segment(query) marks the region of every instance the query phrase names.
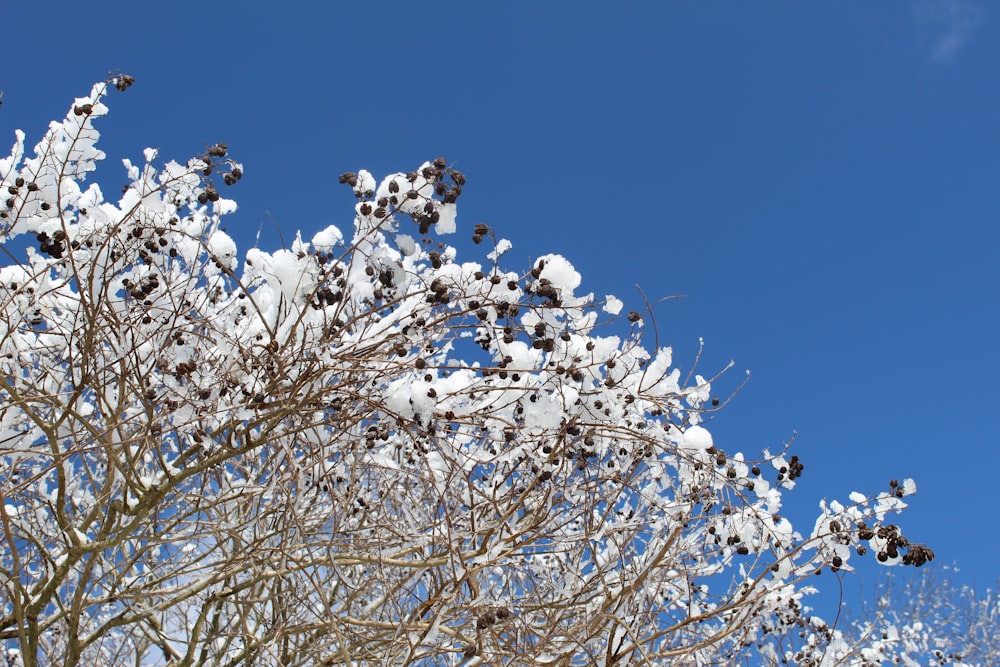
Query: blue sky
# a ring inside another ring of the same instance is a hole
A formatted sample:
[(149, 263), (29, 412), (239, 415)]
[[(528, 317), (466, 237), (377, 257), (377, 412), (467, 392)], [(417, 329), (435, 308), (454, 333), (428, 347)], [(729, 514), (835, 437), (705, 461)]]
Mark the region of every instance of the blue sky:
[[(725, 450), (754, 453), (792, 438), (806, 468), (799, 488), (787, 496), (788, 514), (808, 533), (820, 498), (881, 490), (891, 477), (915, 477), (920, 490), (900, 522), (911, 538), (929, 543), (941, 561), (962, 567), (963, 580), (984, 585), (997, 580), (998, 440), (994, 424), (1000, 402), (998, 335), (1000, 178), (1000, 14), (995, 4), (967, 0), (882, 3), (590, 2), (182, 2), (6, 3), (0, 129), (9, 142), (17, 127), (34, 139), (94, 82), (119, 69), (139, 81), (127, 94), (110, 98), (111, 116), (102, 122), (103, 145), (110, 157), (140, 159), (142, 147), (158, 146), (163, 158), (184, 159), (224, 140), (247, 174), (232, 194), (242, 207), (227, 226), (246, 247), (262, 227), (262, 246), (279, 244), (272, 218), (289, 240), (300, 227), (308, 236), (333, 222), (349, 229), (353, 198), (335, 176), (364, 167), (379, 176), (444, 155), (470, 178), (459, 207), (461, 257), (472, 260), (471, 225), (486, 222), (515, 243), (508, 266), (553, 251), (566, 255), (584, 276), (583, 290), (617, 294), (629, 309), (642, 307), (636, 284), (651, 298), (682, 295), (655, 308), (661, 342), (674, 345), (676, 361), (687, 370), (704, 338), (699, 372), (710, 376), (734, 359), (735, 368), (716, 385), (724, 398), (751, 368), (753, 379), (709, 427)], [(110, 160), (98, 177), (105, 184), (125, 174)]]

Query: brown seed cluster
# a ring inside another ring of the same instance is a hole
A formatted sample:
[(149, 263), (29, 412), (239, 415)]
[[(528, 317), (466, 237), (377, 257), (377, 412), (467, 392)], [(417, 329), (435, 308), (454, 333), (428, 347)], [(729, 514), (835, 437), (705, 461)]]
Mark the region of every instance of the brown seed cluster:
[(503, 621), (510, 617), (510, 612), (505, 606), (488, 608), (479, 615), (476, 620), (476, 627), (481, 630)]
[[(217, 170), (222, 172), (225, 185), (229, 186), (233, 185), (242, 178), (243, 174), (241, 167), (232, 160), (227, 158), (228, 152), (227, 143), (219, 142), (208, 147), (205, 154), (199, 157), (204, 166), (201, 170), (202, 175), (206, 177), (210, 176)], [(207, 187), (198, 197), (199, 204), (218, 201), (219, 195), (211, 181), (209, 181)]]
[[(430, 226), (440, 221), (440, 214), (437, 209), (440, 203), (455, 203), (461, 194), (466, 181), (464, 174), (447, 166), (445, 158), (438, 157), (430, 166), (425, 167), (419, 172), (408, 172), (405, 177), (410, 184), (414, 184), (420, 176), (433, 185), (433, 196), (426, 199), (423, 207), (416, 211), (409, 209), (402, 211), (418, 224), (420, 234), (425, 235), (429, 233)], [(403, 193), (398, 182), (394, 180), (388, 185), (389, 197), (379, 197), (374, 207), (367, 201), (374, 196), (374, 192), (355, 190), (355, 196), (366, 201), (361, 208), (362, 215), (373, 215), (377, 218), (381, 219), (401, 211), (399, 207), (404, 198), (408, 200), (416, 200), (423, 196), (415, 187)], [(338, 182), (357, 189), (358, 175), (354, 172), (344, 172), (338, 177)]]
[(315, 309), (321, 309), (326, 306), (335, 304), (341, 301), (343, 296), (341, 291), (337, 291), (325, 286), (318, 289), (315, 294), (311, 305)]
[(215, 144), (208, 149), (207, 153), (210, 157), (214, 157), (221, 158), (227, 155), (228, 148), (226, 144), (222, 142)]
[(430, 293), (426, 298), (428, 303), (445, 305), (449, 302), (451, 298), (449, 294), (449, 286), (443, 282), (440, 278), (435, 278), (429, 287)]
[(781, 466), (779, 469), (777, 479), (780, 482), (787, 480), (792, 481), (800, 477), (804, 469), (804, 465), (799, 460), (798, 455), (793, 455), (790, 459), (787, 466)]
[(481, 243), (484, 237), (489, 234), (491, 230), (489, 226), (485, 224), (479, 223), (474, 226), (474, 234), (472, 238), (473, 242), (477, 244)]
[[(26, 203), (31, 193), (35, 193), (41, 191), (36, 182), (25, 182), (24, 177), (17, 177), (13, 185), (9, 185), (6, 189), (6, 194), (11, 195), (5, 200), (6, 210), (0, 211), (0, 218), (8, 218), (10, 210), (14, 209), (18, 202), (18, 198), (22, 195), (22, 190), (26, 190), (27, 194), (25, 194), (21, 200), (22, 205)], [(47, 211), (51, 209), (51, 204), (42, 200), (38, 207), (43, 211)]]
[(116, 89), (121, 92), (125, 91), (135, 83), (135, 78), (131, 76), (122, 74), (114, 78), (114, 85)]
[(39, 251), (55, 259), (61, 259), (66, 249), (65, 241), (67, 237), (65, 231), (61, 230), (57, 230), (51, 238), (46, 232), (37, 233), (36, 238), (39, 243)]
[(143, 301), (159, 287), (159, 280), (157, 276), (153, 274), (136, 283), (127, 278), (123, 279), (122, 283), (129, 295), (136, 300)]
[[(879, 526), (871, 528), (864, 522), (858, 522), (856, 526), (858, 533), (858, 537), (862, 540), (870, 540), (876, 537), (886, 542), (885, 547), (875, 555), (878, 561), (883, 562), (900, 557), (900, 551), (906, 549), (902, 555), (902, 564), (919, 567), (934, 559), (934, 552), (924, 545), (909, 542), (907, 538), (902, 535), (898, 527), (892, 524)], [(863, 553), (859, 549), (859, 554)]]

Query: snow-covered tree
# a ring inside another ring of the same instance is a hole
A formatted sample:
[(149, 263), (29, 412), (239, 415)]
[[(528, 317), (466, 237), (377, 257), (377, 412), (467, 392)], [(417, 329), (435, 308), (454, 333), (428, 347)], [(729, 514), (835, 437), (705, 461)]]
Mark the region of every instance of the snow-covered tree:
[(881, 634), (856, 646), (809, 613), (803, 602), (816, 572), (849, 569), (856, 554), (919, 566), (933, 555), (886, 520), (916, 488), (906, 479), (875, 495), (825, 502), (812, 530), (801, 536), (781, 514), (782, 492), (792, 489), (804, 466), (786, 451), (746, 454), (724, 449), (701, 424), (718, 405), (708, 379), (673, 369), (670, 347), (642, 347), (649, 309), (620, 316), (621, 300), (577, 293), (582, 278), (564, 256), (547, 254), (521, 272), (500, 265), (509, 244), (486, 225), (475, 225), (473, 240), (489, 249), (481, 262), (463, 262), (443, 239), (456, 230), (456, 204), (466, 180), (442, 158), (378, 181), (366, 171), (342, 174), (355, 196), (352, 233), (332, 226), (273, 253), (254, 247), (241, 255), (219, 222), (237, 207), (220, 193), (241, 179), (243, 169), (220, 143), (185, 163), (159, 161), (157, 150), (145, 149), (143, 165), (125, 161), (128, 184), (114, 202), (90, 178), (101, 158), (94, 121), (105, 115), (108, 89), (126, 90), (133, 79), (116, 75), (76, 101), (27, 156), (21, 131), (8, 158), (0, 160), (0, 236), (9, 263), (0, 268), (0, 659), (16, 665), (403, 665), (514, 664), (577, 665), (770, 663), (830, 664), (881, 651)]
[(986, 667), (1000, 664), (1000, 600), (994, 587), (981, 592), (970, 586), (956, 583), (946, 568), (930, 568), (910, 577), (887, 574), (875, 590), (863, 596), (861, 609), (848, 611), (852, 619), (845, 631), (851, 644), (862, 646), (868, 644), (872, 638), (882, 639), (880, 661), (891, 664), (941, 666), (945, 665)]

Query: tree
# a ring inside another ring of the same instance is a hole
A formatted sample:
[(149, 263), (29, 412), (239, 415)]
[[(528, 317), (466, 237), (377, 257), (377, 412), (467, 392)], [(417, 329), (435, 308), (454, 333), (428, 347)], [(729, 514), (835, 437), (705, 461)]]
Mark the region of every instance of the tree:
[(252, 247), (240, 265), (236, 244), (219, 223), (237, 208), (218, 188), (239, 182), (243, 168), (220, 142), (184, 164), (155, 165), (158, 151), (146, 149), (142, 166), (125, 161), (129, 182), (115, 204), (87, 179), (105, 155), (95, 147), (108, 89), (126, 90), (133, 79), (116, 75), (79, 99), (26, 159), (22, 132), (1, 167), (0, 233), (10, 263), (0, 269), (0, 454), (2, 459), (0, 636), (8, 664), (335, 665), (416, 664), (723, 664), (752, 655), (755, 662), (834, 663), (854, 649), (802, 606), (808, 580), (824, 569), (847, 570), (853, 554), (871, 550), (880, 562), (920, 565), (934, 556), (885, 520), (916, 487), (907, 479), (870, 498), (854, 493), (847, 504), (825, 501), (811, 534), (801, 537), (778, 512), (804, 466), (786, 451), (751, 458), (722, 450), (701, 423), (719, 405), (705, 377), (681, 379), (668, 347), (641, 345), (650, 308), (618, 320), (620, 300), (575, 294), (582, 278), (560, 254), (543, 255), (525, 272), (506, 271), (499, 262), (510, 245), (486, 225), (476, 225), (473, 240), (493, 245), (485, 263), (459, 263), (455, 250), (438, 239), (456, 230), (455, 211), (466, 180), (442, 158), (377, 182), (366, 170), (340, 176), (356, 195), (352, 238), (333, 226), (270, 253)]
[(887, 574), (871, 595), (864, 595), (863, 601), (873, 599), (874, 603), (864, 604), (845, 630), (849, 643), (860, 646), (868, 643), (873, 636), (884, 640), (880, 646), (881, 654), (873, 657), (892, 664), (953, 665), (983, 666), (1000, 664), (1000, 601), (994, 588), (979, 594), (973, 587), (956, 583), (947, 572), (948, 568), (929, 568), (919, 575), (906, 578)]

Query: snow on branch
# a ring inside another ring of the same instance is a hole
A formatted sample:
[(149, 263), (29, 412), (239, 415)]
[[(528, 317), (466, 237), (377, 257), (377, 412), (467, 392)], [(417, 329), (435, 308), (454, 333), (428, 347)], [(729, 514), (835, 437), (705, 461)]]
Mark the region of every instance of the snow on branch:
[(683, 380), (668, 346), (647, 352), (642, 340), (644, 311), (617, 320), (622, 300), (578, 292), (583, 279), (565, 256), (547, 253), (523, 271), (499, 263), (511, 245), (486, 224), (475, 225), (473, 241), (493, 246), (483, 262), (463, 261), (443, 237), (458, 230), (455, 210), (467, 177), (441, 158), (379, 180), (363, 169), (339, 177), (354, 192), (354, 214), (285, 249), (241, 251), (219, 222), (237, 208), (224, 194), (244, 173), (222, 142), (183, 162), (160, 162), (157, 150), (146, 149), (143, 164), (124, 163), (129, 183), (115, 202), (91, 179), (104, 155), (96, 146), (109, 89), (131, 86), (132, 78), (117, 75), (76, 100), (27, 157), (20, 131), (9, 157), (1, 160), (0, 236), (11, 262), (0, 268), (0, 591), (0, 638), (8, 664), (552, 664), (721, 664), (743, 659), (828, 665), (844, 639), (810, 616), (802, 601), (815, 572), (846, 569), (868, 549), (881, 561), (920, 565), (934, 555), (886, 522), (915, 488), (909, 479), (872, 498), (851, 495), (852, 504), (825, 503), (811, 536), (802, 538), (780, 513), (783, 496), (804, 470), (796, 456), (727, 452), (702, 423), (716, 406), (711, 379)]

